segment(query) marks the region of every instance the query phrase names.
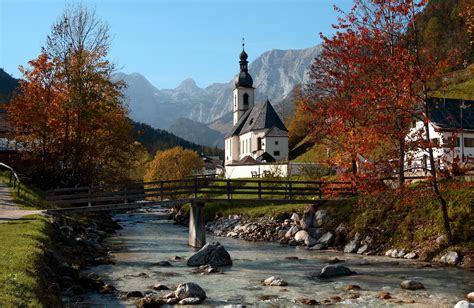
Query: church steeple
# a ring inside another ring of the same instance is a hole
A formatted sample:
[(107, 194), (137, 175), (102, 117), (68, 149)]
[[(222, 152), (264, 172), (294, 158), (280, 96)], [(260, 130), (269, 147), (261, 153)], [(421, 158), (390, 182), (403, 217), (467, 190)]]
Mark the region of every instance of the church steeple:
[(248, 88), (252, 88), (253, 86), (253, 80), (251, 76), (248, 72), (248, 60), (247, 62), (248, 57), (247, 53), (245, 51), (245, 44), (243, 40), (242, 47), (242, 51), (240, 54), (240, 62), (239, 60), (240, 66), (240, 71), (239, 75), (234, 82), (235, 88), (241, 87)]
[(254, 90), (252, 76), (250, 76), (248, 69), (248, 56), (245, 50), (245, 44), (246, 43), (242, 42), (242, 51), (240, 54), (240, 70), (239, 75), (235, 78), (233, 95), (234, 99), (232, 103), (232, 110), (234, 114), (233, 118), (234, 118), (233, 122), (235, 126), (239, 120), (244, 114), (248, 110), (253, 108), (254, 104)]

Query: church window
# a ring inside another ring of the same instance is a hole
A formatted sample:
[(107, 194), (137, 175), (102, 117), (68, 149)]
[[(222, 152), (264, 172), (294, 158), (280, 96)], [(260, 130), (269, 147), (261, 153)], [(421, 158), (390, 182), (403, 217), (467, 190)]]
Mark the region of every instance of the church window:
[(262, 139), (263, 138), (259, 137), (257, 139), (257, 150), (262, 150)]
[(274, 156), (280, 156), (280, 151), (275, 151), (273, 152)]
[(278, 145), (280, 143), (277, 141), (275, 141), (275, 145)]
[(246, 92), (243, 96), (243, 101), (244, 107), (246, 110), (249, 106), (249, 96)]

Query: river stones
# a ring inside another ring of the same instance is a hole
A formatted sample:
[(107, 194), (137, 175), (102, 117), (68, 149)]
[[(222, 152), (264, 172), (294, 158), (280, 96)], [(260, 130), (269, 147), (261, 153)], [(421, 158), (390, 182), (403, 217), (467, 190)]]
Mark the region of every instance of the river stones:
[(416, 259), (418, 257), (417, 253), (413, 252), (409, 252), (411, 253), (407, 253), (404, 257), (406, 259)]
[(474, 292), (471, 292), (467, 294), (466, 297), (469, 302), (474, 302)]
[(263, 284), (267, 286), (287, 286), (288, 284), (286, 281), (278, 277), (272, 276), (263, 281)]
[(218, 270), (218, 268), (212, 266), (207, 264), (208, 265), (204, 265), (200, 266), (194, 270), (193, 269), (193, 273), (205, 274), (222, 273), (222, 272)]
[(178, 285), (178, 286), (175, 291), (174, 294), (177, 299), (182, 300), (188, 298), (198, 298), (202, 301), (207, 297), (205, 291), (198, 285), (194, 283), (185, 283)]
[(391, 298), (391, 294), (388, 292), (385, 291), (378, 293), (376, 297), (379, 299), (385, 299), (383, 300), (389, 299)]
[(285, 237), (288, 238), (294, 237), (299, 230), (300, 232), (300, 227), (299, 227), (295, 225), (293, 226), (286, 232)]
[(142, 298), (135, 302), (137, 308), (143, 308), (160, 307), (167, 302), (166, 301), (166, 300), (161, 298), (157, 296), (146, 296)]
[(331, 246), (334, 241), (334, 237), (333, 233), (329, 232), (327, 232), (319, 238), (318, 243), (324, 245), (322, 246), (326, 247)]
[(474, 304), (469, 303), (468, 301), (463, 300), (458, 302), (457, 302), (454, 307), (455, 308), (474, 308)]
[(345, 253), (353, 253), (357, 252), (357, 251), (359, 247), (359, 240), (353, 240), (351, 241), (345, 245), (344, 250)]
[(358, 285), (356, 285), (350, 284), (345, 286), (344, 285), (343, 290), (347, 292), (350, 291), (360, 290), (362, 288)]
[(423, 284), (420, 282), (416, 280), (405, 280), (400, 283), (400, 287), (403, 289), (412, 290), (424, 289), (425, 288)]
[(143, 296), (142, 292), (138, 291), (130, 291), (125, 294), (127, 298), (134, 297), (143, 297)]
[(300, 219), (299, 215), (296, 213), (294, 213), (292, 214), (290, 219), (295, 222), (298, 222)]
[(296, 242), (304, 242), (308, 239), (309, 235), (307, 231), (305, 230), (300, 230), (295, 234), (294, 238)]
[(151, 289), (158, 291), (165, 290), (169, 290), (169, 287), (165, 285), (161, 284), (156, 284), (152, 286), (151, 285)]
[(327, 211), (325, 210), (317, 210), (314, 216), (315, 217), (314, 222), (315, 226), (320, 227), (327, 223), (329, 220), (329, 215)]
[(189, 298), (185, 298), (179, 301), (178, 303), (182, 305), (196, 305), (202, 303), (203, 299), (196, 297), (191, 297)]
[(341, 276), (356, 274), (355, 272), (346, 267), (342, 265), (328, 265), (324, 267), (323, 267), (320, 272), (317, 276), (321, 278), (327, 278)]
[(296, 300), (296, 302), (304, 305), (309, 305), (313, 306), (316, 305), (320, 305), (320, 304), (317, 300), (308, 298), (300, 298)]
[(441, 257), (440, 261), (443, 263), (451, 265), (456, 265), (459, 261), (460, 258), (459, 257), (458, 253), (454, 251), (448, 251), (446, 254)]
[(218, 242), (210, 242), (203, 247), (195, 254), (188, 259), (187, 264), (189, 266), (199, 266), (208, 264), (214, 267), (232, 265), (232, 261), (229, 254), (222, 245)]

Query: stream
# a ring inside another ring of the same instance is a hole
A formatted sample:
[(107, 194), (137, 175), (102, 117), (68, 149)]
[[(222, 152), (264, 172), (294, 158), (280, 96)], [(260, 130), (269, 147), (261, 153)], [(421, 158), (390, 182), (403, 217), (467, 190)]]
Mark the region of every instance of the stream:
[[(196, 250), (187, 246), (188, 229), (164, 219), (163, 213), (157, 209), (148, 209), (114, 216), (119, 222), (123, 229), (108, 238), (105, 244), (111, 248), (116, 265), (103, 265), (87, 268), (84, 272), (92, 271), (99, 274), (105, 281), (122, 291), (140, 291), (144, 293), (153, 285), (160, 283), (169, 286), (187, 282), (195, 282), (204, 289), (208, 297), (202, 306), (255, 305), (266, 307), (273, 306), (299, 306), (297, 300), (303, 298), (314, 299), (322, 303), (326, 299), (338, 305), (371, 307), (383, 305), (396, 306), (414, 302), (423, 306), (452, 307), (468, 293), (474, 290), (474, 274), (470, 271), (435, 265), (431, 266), (421, 262), (377, 256), (363, 256), (328, 250), (324, 251), (313, 251), (302, 248), (282, 246), (277, 243), (253, 242), (214, 236), (207, 234), (207, 241), (219, 241), (230, 254), (233, 260), (233, 266), (220, 268), (224, 273), (204, 275), (192, 273), (193, 268), (186, 266), (186, 260), (170, 261), (172, 267), (161, 267), (152, 264), (161, 261), (165, 261), (174, 256), (190, 257)], [(106, 295), (91, 291), (74, 304), (81, 306), (104, 307), (135, 307), (133, 299), (120, 299), (115, 295)], [(324, 280), (311, 277), (316, 273), (333, 257), (345, 260), (343, 264), (358, 274)], [(399, 287), (400, 282), (406, 279), (415, 279), (421, 281), (427, 289), (414, 291), (404, 290)], [(278, 276), (289, 282), (287, 287), (276, 287), (262, 286), (261, 281), (271, 276)], [(344, 287), (350, 284), (358, 285), (362, 289), (355, 291), (345, 291)], [(391, 299), (380, 299), (376, 296), (382, 292), (390, 292)]]

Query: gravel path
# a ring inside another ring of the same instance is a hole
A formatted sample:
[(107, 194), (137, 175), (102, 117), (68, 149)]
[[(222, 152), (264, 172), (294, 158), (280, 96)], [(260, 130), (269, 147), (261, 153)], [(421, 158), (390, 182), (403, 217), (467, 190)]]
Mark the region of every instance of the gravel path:
[(20, 219), (25, 216), (30, 215), (36, 214), (40, 214), (44, 211), (38, 210), (23, 210), (14, 204), (11, 193), (7, 185), (3, 183), (0, 183), (0, 223), (3, 223), (11, 221)]

